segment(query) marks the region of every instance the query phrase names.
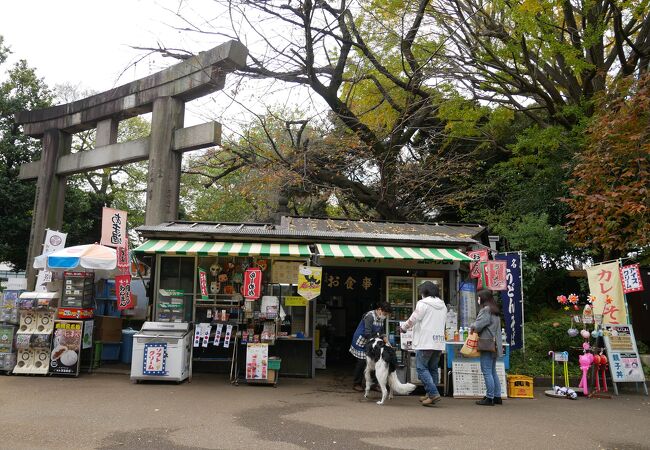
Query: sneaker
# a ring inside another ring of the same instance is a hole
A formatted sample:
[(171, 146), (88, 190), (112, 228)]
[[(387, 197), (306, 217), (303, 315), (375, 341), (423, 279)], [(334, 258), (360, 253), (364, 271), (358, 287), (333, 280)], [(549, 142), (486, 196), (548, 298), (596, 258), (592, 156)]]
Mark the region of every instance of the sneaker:
[(353, 384), (353, 390), (359, 392), (363, 392), (364, 390), (363, 386), (359, 384), (355, 384), (354, 386)]
[(441, 396), (440, 395), (436, 395), (432, 397), (428, 397), (424, 400), (422, 400), (422, 405), (425, 406), (433, 406), (433, 405), (441, 400)]
[(484, 398), (476, 402), (477, 405), (490, 406), (494, 406), (494, 401), (492, 398), (484, 397)]
[(496, 405), (501, 405), (503, 404), (502, 399), (501, 397), (494, 397), (493, 399), (493, 403)]
[(428, 395), (424, 395), (424, 396), (419, 397), (419, 401), (422, 402), (427, 399), (428, 399)]

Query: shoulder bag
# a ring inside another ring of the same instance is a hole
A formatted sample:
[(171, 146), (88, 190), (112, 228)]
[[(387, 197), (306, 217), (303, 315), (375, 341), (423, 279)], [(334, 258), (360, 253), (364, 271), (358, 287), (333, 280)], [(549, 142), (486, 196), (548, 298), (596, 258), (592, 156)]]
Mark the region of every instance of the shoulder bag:
[(487, 338), (479, 337), (478, 344), (478, 350), (482, 352), (496, 352), (496, 339), (490, 329), (491, 323), (487, 328), (488, 332), (493, 336)]

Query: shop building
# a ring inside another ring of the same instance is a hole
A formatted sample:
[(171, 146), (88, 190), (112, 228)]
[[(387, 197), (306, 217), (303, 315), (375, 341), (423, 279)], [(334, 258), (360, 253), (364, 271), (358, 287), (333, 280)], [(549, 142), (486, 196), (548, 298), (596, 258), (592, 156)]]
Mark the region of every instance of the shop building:
[[(488, 243), (485, 227), (469, 224), (406, 223), (379, 221), (362, 221), (282, 216), (277, 223), (217, 223), (169, 222), (154, 226), (141, 226), (137, 230), (145, 242), (134, 251), (152, 268), (149, 296), (152, 306), (152, 321), (203, 324), (219, 322), (230, 324), (238, 346), (247, 342), (269, 342), (269, 354), (282, 360), (280, 375), (314, 377), (317, 369), (351, 369), (352, 357), (348, 351), (353, 333), (362, 315), (383, 300), (392, 304), (394, 311), (387, 324), (387, 333), (393, 339), (399, 321), (407, 319), (417, 299), (417, 286), (427, 279), (439, 285), (443, 298), (459, 316), (458, 326), (463, 320), (460, 287), (462, 281), (469, 279), (467, 251)], [(322, 267), (321, 294), (313, 300), (307, 300), (297, 295), (298, 272), (301, 265)], [(233, 350), (194, 344), (193, 363), (194, 370), (216, 367), (223, 362), (231, 362)], [(244, 301), (241, 289), (248, 268), (261, 268), (261, 297), (255, 301)], [(201, 292), (199, 269), (204, 269), (207, 294)], [(243, 366), (244, 356), (239, 354), (239, 364)], [(399, 355), (406, 364), (408, 355)]]

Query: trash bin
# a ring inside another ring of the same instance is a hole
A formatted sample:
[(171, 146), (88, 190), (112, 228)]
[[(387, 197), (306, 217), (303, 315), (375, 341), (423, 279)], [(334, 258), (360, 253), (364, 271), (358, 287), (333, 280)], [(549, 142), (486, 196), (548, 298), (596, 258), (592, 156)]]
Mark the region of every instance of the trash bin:
[(138, 331), (129, 328), (122, 330), (122, 337), (121, 352), (120, 361), (125, 364), (131, 364), (133, 345), (133, 337)]

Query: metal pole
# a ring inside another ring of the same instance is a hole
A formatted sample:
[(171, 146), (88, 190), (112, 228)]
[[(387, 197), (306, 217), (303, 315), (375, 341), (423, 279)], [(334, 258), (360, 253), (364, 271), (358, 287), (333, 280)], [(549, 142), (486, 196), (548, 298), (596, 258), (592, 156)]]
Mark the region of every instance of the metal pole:
[(525, 358), (525, 327), (524, 308), (524, 304), (523, 281), (523, 254), (520, 250), (518, 253), (520, 257), (520, 272), (521, 276), (520, 283), (521, 307), (522, 315), (521, 319), (522, 319), (521, 327), (522, 337), (522, 352)]

